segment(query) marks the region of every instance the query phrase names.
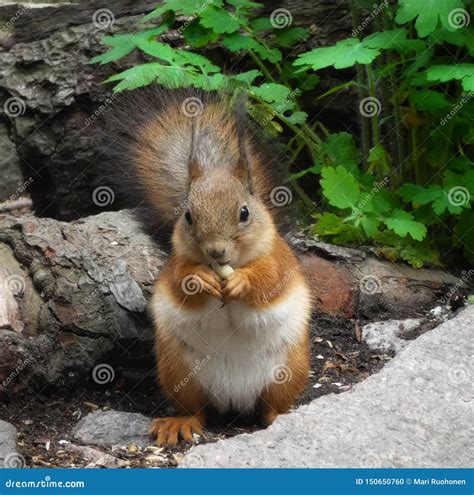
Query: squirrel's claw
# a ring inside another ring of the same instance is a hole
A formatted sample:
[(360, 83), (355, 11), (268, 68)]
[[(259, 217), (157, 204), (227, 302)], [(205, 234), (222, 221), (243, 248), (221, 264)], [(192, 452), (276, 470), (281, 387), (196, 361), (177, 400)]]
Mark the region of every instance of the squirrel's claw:
[(157, 418), (153, 421), (149, 430), (150, 436), (156, 440), (157, 445), (162, 446), (173, 446), (177, 444), (179, 437), (188, 442), (194, 442), (194, 433), (202, 435), (202, 426), (199, 420), (193, 416), (179, 416), (175, 417)]
[(222, 297), (221, 290), (221, 281), (218, 275), (212, 270), (208, 267), (204, 265), (199, 266), (194, 275), (196, 276), (199, 282), (200, 286), (200, 292), (205, 292), (214, 297), (219, 299)]
[(232, 299), (240, 299), (246, 296), (249, 292), (251, 287), (249, 278), (246, 273), (242, 270), (237, 269), (223, 282), (223, 287), (222, 292), (224, 303), (225, 304)]

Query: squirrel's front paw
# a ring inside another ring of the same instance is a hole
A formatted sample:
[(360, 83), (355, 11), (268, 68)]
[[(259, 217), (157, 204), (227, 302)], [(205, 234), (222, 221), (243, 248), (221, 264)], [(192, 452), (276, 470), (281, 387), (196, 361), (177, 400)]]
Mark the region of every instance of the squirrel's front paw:
[(248, 276), (245, 271), (241, 269), (237, 269), (232, 273), (229, 276), (223, 283), (222, 295), (225, 303), (232, 299), (241, 299), (245, 297), (250, 291), (251, 287), (250, 280)]
[(195, 295), (204, 292), (209, 294), (214, 297), (218, 298), (222, 298), (221, 289), (221, 281), (218, 275), (211, 269), (205, 265), (198, 265), (193, 273), (184, 277), (181, 284), (183, 292), (187, 295)]

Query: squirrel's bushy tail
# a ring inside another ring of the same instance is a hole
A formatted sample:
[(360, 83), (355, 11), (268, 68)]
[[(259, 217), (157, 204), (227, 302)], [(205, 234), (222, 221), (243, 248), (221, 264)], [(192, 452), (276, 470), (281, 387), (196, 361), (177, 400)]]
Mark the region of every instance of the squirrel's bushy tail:
[(229, 167), (229, 172), (242, 154), (246, 156), (255, 192), (265, 202), (281, 232), (286, 234), (289, 224), (287, 207), (291, 201), (291, 191), (285, 183), (287, 172), (283, 153), (275, 146), (269, 146), (268, 142), (248, 119), (242, 102), (233, 105), (223, 96), (194, 89), (167, 90), (158, 87), (150, 87), (119, 95), (108, 112), (107, 137), (104, 146), (104, 153), (110, 164), (110, 179), (115, 185), (127, 203), (138, 215), (147, 231), (162, 248), (169, 250), (174, 223), (186, 208), (190, 180), (189, 165), (190, 157), (197, 162), (204, 173), (216, 167)]

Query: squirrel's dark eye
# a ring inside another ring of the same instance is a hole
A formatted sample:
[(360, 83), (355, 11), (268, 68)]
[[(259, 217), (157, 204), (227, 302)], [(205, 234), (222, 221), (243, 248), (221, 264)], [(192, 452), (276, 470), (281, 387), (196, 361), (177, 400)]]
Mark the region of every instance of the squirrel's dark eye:
[(185, 215), (185, 219), (188, 224), (191, 225), (192, 223), (192, 217), (189, 211), (186, 211)]
[(249, 215), (249, 211), (247, 207), (248, 206), (243, 206), (240, 211), (240, 221), (242, 222), (246, 222), (248, 219)]

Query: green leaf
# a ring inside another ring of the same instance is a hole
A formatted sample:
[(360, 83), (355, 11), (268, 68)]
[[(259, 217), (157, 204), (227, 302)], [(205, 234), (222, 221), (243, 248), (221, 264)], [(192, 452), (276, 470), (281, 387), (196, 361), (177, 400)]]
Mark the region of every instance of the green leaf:
[(469, 91), (474, 91), (474, 64), (468, 63), (463, 64), (449, 65), (434, 65), (428, 68), (426, 72), (427, 78), (429, 81), (442, 82), (447, 82), (453, 80), (461, 80), (464, 90)]
[(338, 42), (335, 46), (329, 47), (317, 48), (298, 56), (294, 63), (295, 66), (309, 66), (314, 70), (318, 70), (326, 67), (333, 66), (337, 69), (350, 67), (357, 63), (364, 64), (369, 64), (374, 61), (381, 51), (379, 48), (371, 48), (366, 46), (356, 38), (351, 38)]
[(345, 222), (343, 218), (328, 212), (324, 212), (326, 213), (313, 215), (317, 221), (315, 225), (313, 225), (312, 230), (314, 234), (318, 234), (325, 237), (329, 237), (332, 242), (346, 244), (361, 241), (363, 237), (361, 230), (357, 226)]
[(247, 0), (226, 0), (228, 4), (229, 4), (239, 9), (257, 9), (262, 8), (265, 6), (261, 3), (259, 3)]
[(407, 39), (407, 30), (402, 28), (375, 33), (367, 37), (361, 41), (355, 38), (351, 38), (343, 40), (331, 47), (317, 48), (308, 52), (301, 54), (294, 63), (295, 66), (310, 66), (313, 70), (318, 70), (326, 67), (333, 66), (337, 69), (350, 67), (358, 63), (363, 64), (371, 64), (383, 50), (393, 49), (401, 52), (416, 51), (420, 51), (425, 49), (425, 43), (420, 40), (415, 40)]
[(264, 60), (268, 60), (273, 63), (280, 61), (282, 58), (281, 52), (275, 48), (268, 48), (255, 40), (250, 36), (237, 33), (233, 33), (230, 35), (225, 37), (222, 41), (222, 45), (229, 49), (231, 52), (246, 51), (252, 50), (257, 53)]
[(433, 43), (441, 44), (445, 42), (457, 46), (464, 46), (468, 49), (471, 56), (474, 56), (474, 26), (466, 26), (462, 28), (452, 32), (444, 29), (440, 29), (433, 32), (430, 36), (430, 42)]
[(300, 111), (296, 111), (286, 118), (286, 120), (293, 124), (297, 125), (302, 124), (307, 121), (308, 115), (306, 112)]
[(207, 73), (211, 73), (220, 72), (220, 67), (213, 64), (210, 60), (203, 56), (199, 54), (180, 49), (176, 49), (175, 52), (175, 59), (176, 63), (185, 65), (189, 64), (200, 68), (203, 72)]
[(240, 27), (240, 23), (236, 16), (224, 9), (218, 8), (211, 6), (202, 11), (200, 22), (204, 27), (209, 28), (218, 33), (232, 33), (237, 31)]
[(145, 53), (159, 59), (172, 63), (174, 62), (176, 57), (174, 48), (173, 50), (170, 45), (156, 41), (150, 41), (144, 39), (138, 40), (136, 42), (137, 47)]
[(415, 207), (433, 202), (434, 201), (444, 194), (443, 189), (438, 185), (432, 185), (427, 188), (423, 188), (412, 198), (412, 202)]
[(415, 221), (412, 214), (403, 210), (399, 210), (384, 220), (385, 225), (401, 237), (406, 237), (408, 233), (413, 239), (420, 241), (424, 239), (427, 233), (426, 227), (420, 222)]
[(254, 69), (249, 71), (244, 72), (231, 76), (230, 77), (238, 81), (251, 85), (257, 77), (260, 77), (264, 75), (258, 70)]
[(388, 215), (386, 213), (399, 207), (399, 202), (393, 192), (383, 188), (386, 187), (387, 183), (381, 182), (374, 186), (375, 195), (373, 192), (372, 197), (371, 206), (374, 212), (380, 215)]
[(370, 238), (374, 237), (378, 232), (378, 228), (381, 222), (377, 219), (373, 217), (365, 215), (360, 219), (361, 224), (366, 235)]
[(297, 43), (302, 41), (306, 39), (309, 35), (308, 30), (298, 27), (286, 27), (275, 31), (275, 38), (279, 45), (285, 47), (290, 47)]
[(399, 29), (388, 30), (375, 33), (363, 39), (363, 45), (369, 48), (384, 49), (392, 49), (404, 53), (412, 51), (423, 51), (426, 47), (426, 43), (420, 40), (407, 39), (408, 30), (404, 28), (397, 28)]
[(89, 62), (91, 64), (95, 63), (106, 64), (120, 59), (132, 52), (136, 47), (137, 40), (143, 40), (156, 37), (166, 31), (169, 27), (168, 23), (164, 23), (158, 27), (134, 34), (118, 34), (111, 36), (105, 36), (101, 38), (101, 42), (105, 45), (112, 47), (112, 49), (102, 54), (92, 58)]
[(211, 30), (205, 28), (198, 22), (194, 21), (189, 24), (183, 31), (183, 36), (186, 42), (195, 48), (200, 48), (206, 46), (208, 43), (215, 42), (219, 36), (218, 34)]
[(382, 172), (382, 173), (389, 172), (391, 168), (390, 156), (381, 143), (377, 143), (376, 145), (369, 150), (369, 154), (367, 160), (369, 164), (368, 173), (370, 174), (375, 171)]
[(431, 112), (436, 111), (445, 111), (451, 108), (452, 106), (451, 102), (441, 93), (432, 89), (428, 90), (427, 89), (423, 89), (418, 91), (413, 89), (410, 93), (410, 101), (415, 105), (418, 110), (423, 111)]
[(323, 144), (323, 149), (325, 153), (334, 164), (335, 165), (341, 165), (355, 176), (359, 173), (358, 166), (361, 159), (361, 154), (355, 142), (353, 135), (346, 132), (331, 133)]
[[(406, 69), (403, 74), (405, 78), (411, 78), (415, 76), (420, 69), (429, 66), (433, 58), (435, 51), (435, 47), (431, 47), (426, 50), (420, 54), (417, 54), (416, 60), (410, 65)], [(426, 81), (423, 81), (424, 84)]]
[(289, 97), (290, 93), (290, 89), (283, 85), (275, 83), (265, 83), (259, 86), (251, 86), (251, 92), (264, 101), (269, 102), (277, 102), (281, 104), (285, 99)]
[(442, 26), (449, 31), (454, 31), (455, 28), (452, 21), (452, 12), (456, 9), (462, 9), (464, 6), (464, 0), (399, 0), (399, 7), (396, 16), (396, 23), (403, 24), (416, 19), (415, 26), (420, 37), (425, 37), (436, 29), (441, 21)]
[(447, 210), (452, 214), (460, 214), (462, 211), (462, 207), (455, 204), (450, 199), (449, 193), (443, 190), (442, 189), (437, 198), (433, 201), (432, 206), (433, 210), (436, 215), (441, 215)]
[(199, 15), (202, 11), (210, 6), (223, 7), (223, 0), (207, 0), (204, 2), (197, 0), (164, 0), (157, 8), (145, 16), (140, 22), (146, 22), (161, 16), (169, 11), (186, 16), (194, 16)]
[(411, 202), (414, 197), (419, 193), (424, 191), (424, 187), (410, 183), (406, 183), (408, 184), (405, 184), (397, 190), (397, 194), (399, 194), (405, 202)]
[(323, 191), (324, 196), (326, 197), (331, 205), (341, 209), (349, 208), (356, 209), (360, 194), (360, 190), (359, 185), (354, 176), (343, 167), (339, 165), (337, 168), (331, 167), (324, 167), (321, 172), (322, 178), (320, 181)]
[(228, 88), (228, 77), (220, 73), (209, 75), (199, 75), (188, 77), (189, 84), (186, 85), (201, 88), (207, 91), (219, 90), (223, 90)]
[(186, 76), (186, 71), (184, 68), (175, 66), (167, 66), (156, 62), (139, 65), (108, 78), (106, 82), (120, 81), (114, 89), (114, 91), (119, 92), (126, 89), (129, 90), (148, 85), (153, 82), (158, 82), (170, 88), (176, 88), (182, 86)]
[(250, 27), (253, 32), (257, 32), (271, 30), (273, 29), (273, 26), (270, 17), (262, 17), (260, 18), (256, 18), (251, 20), (250, 23)]
[(403, 247), (400, 251), (400, 257), (416, 268), (422, 268), (425, 264), (434, 265), (439, 264), (439, 254), (437, 251), (430, 248), (419, 242), (413, 242)]
[(124, 35), (123, 38), (124, 38), (122, 43), (112, 47), (112, 49), (105, 52), (90, 59), (89, 63), (93, 64), (98, 63), (102, 65), (118, 60), (124, 57), (130, 53), (134, 50), (136, 46), (132, 38), (134, 37)]

